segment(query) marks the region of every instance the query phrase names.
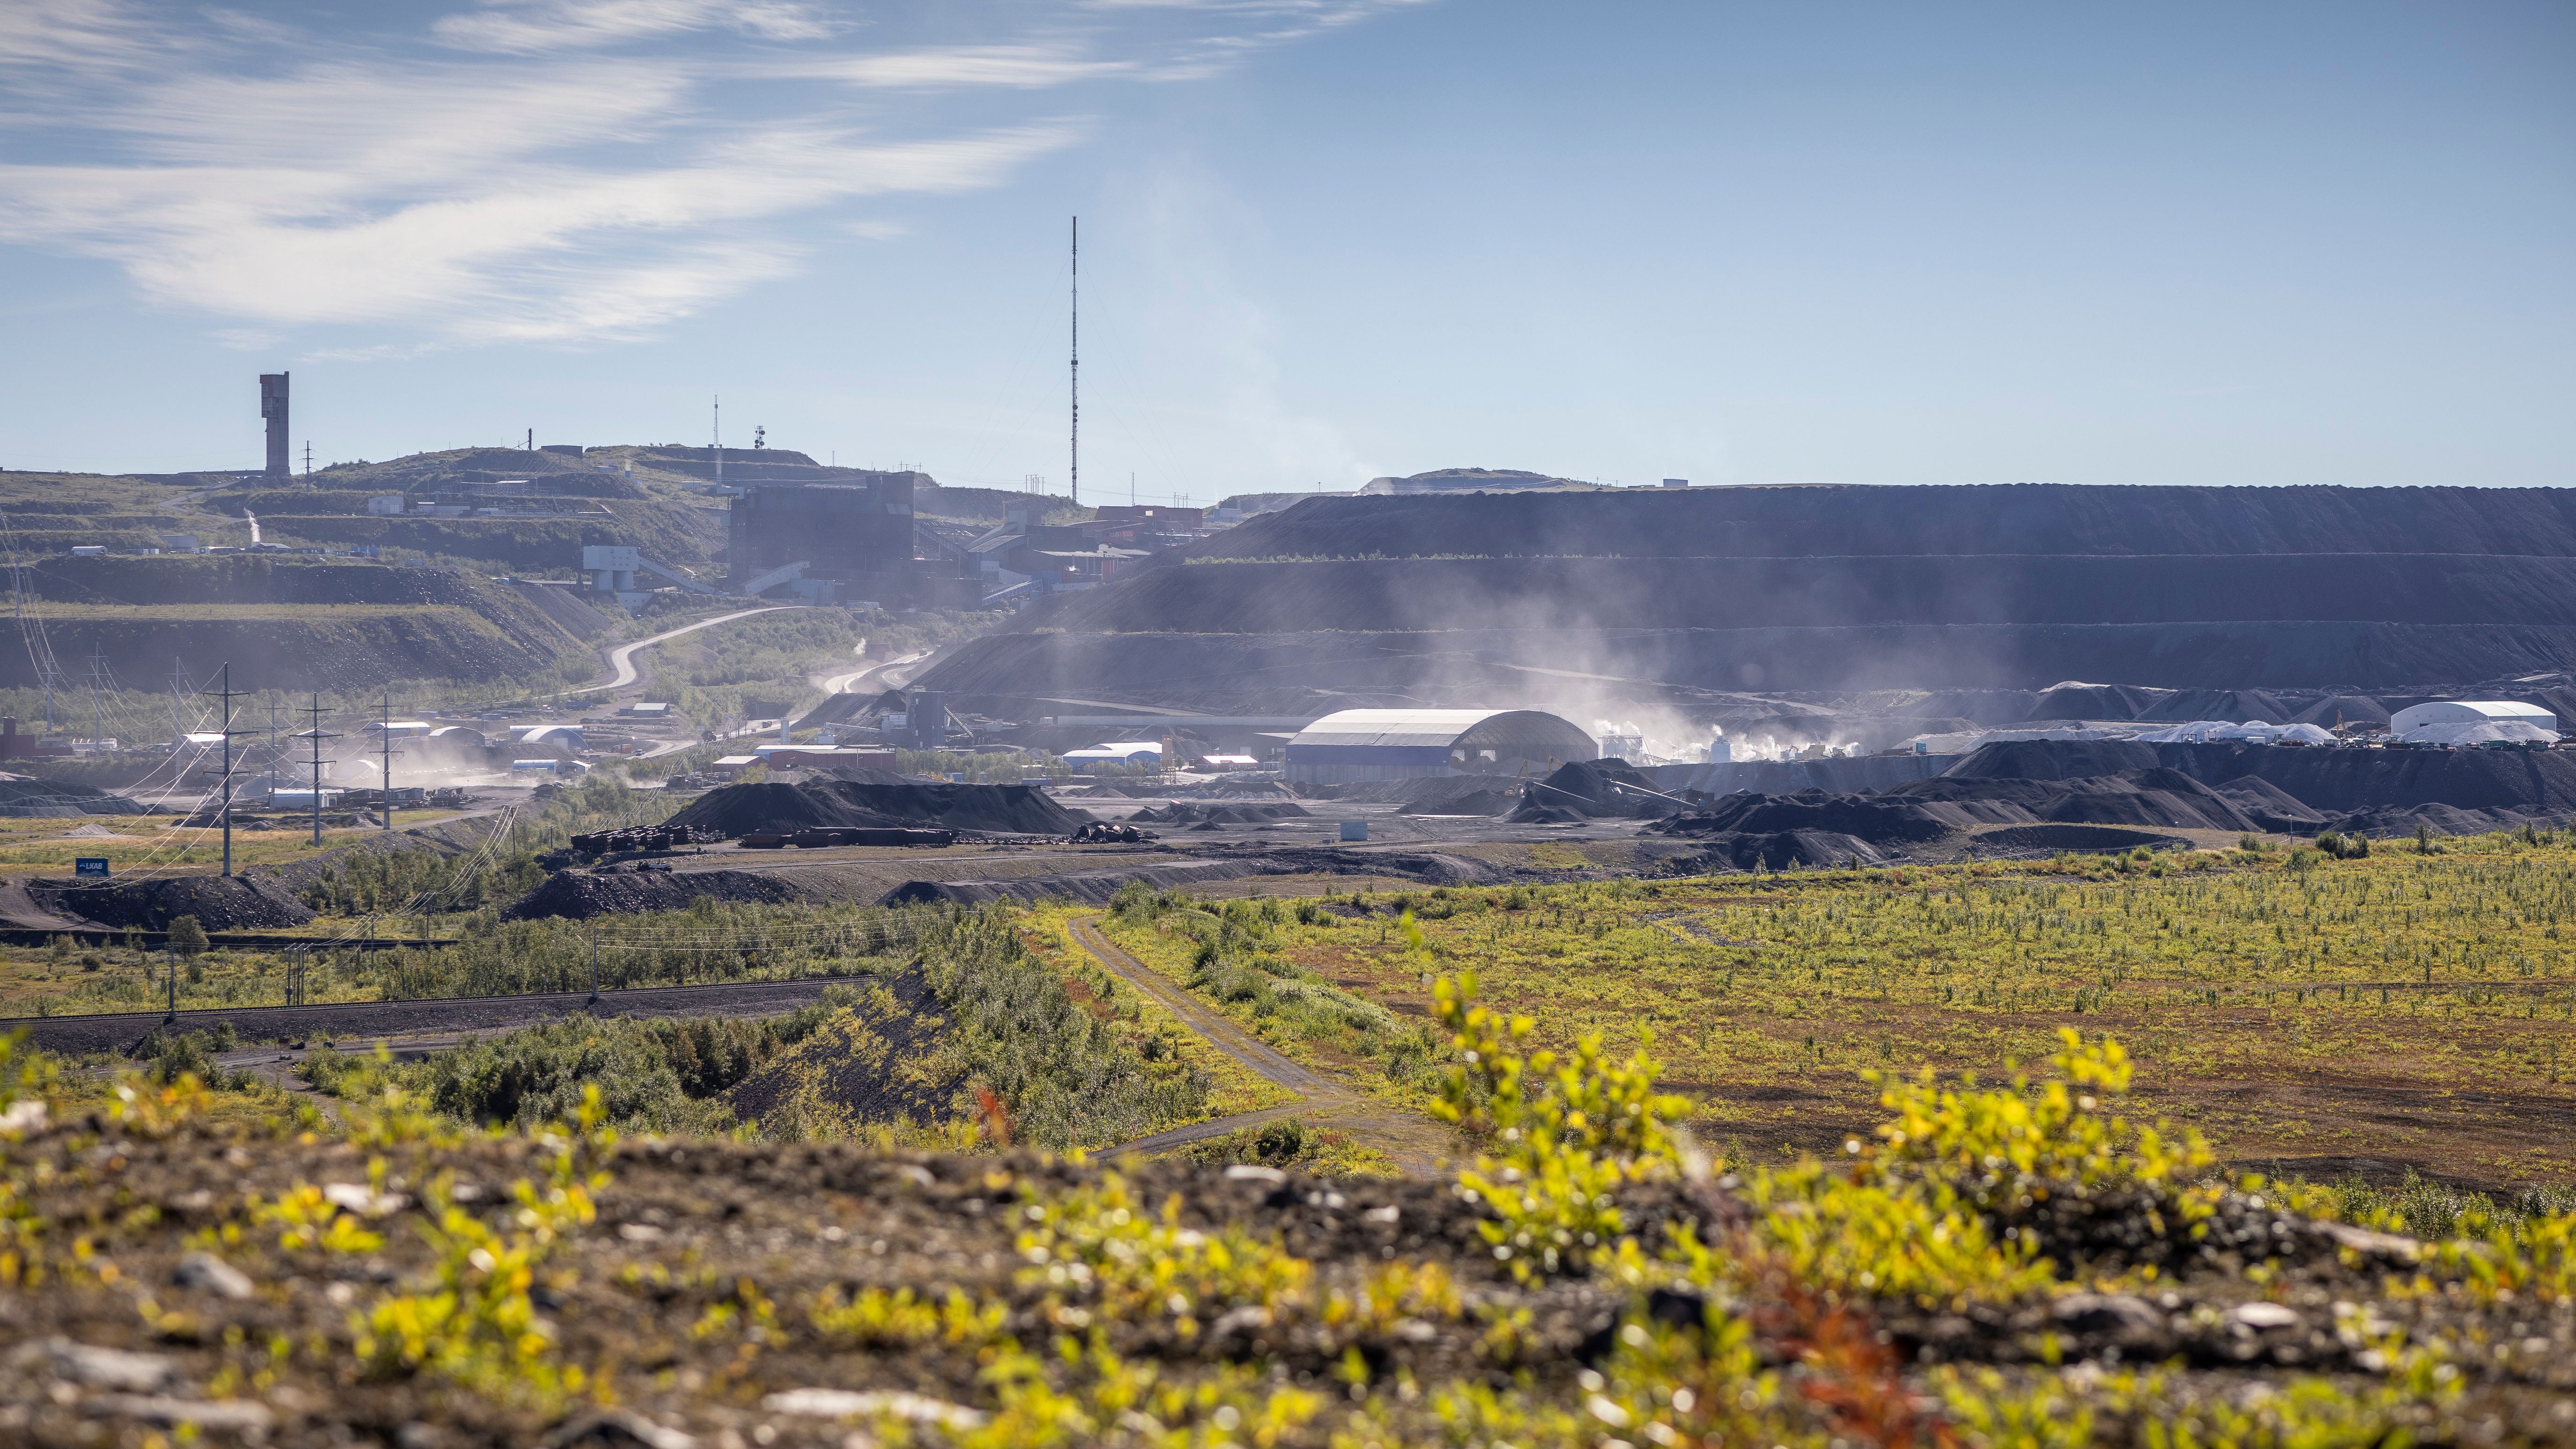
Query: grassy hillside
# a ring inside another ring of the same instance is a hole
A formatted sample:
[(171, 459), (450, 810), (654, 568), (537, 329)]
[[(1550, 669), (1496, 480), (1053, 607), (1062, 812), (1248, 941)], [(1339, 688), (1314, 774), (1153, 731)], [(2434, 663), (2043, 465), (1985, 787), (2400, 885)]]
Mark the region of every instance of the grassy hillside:
[[(127, 608), (52, 606), (45, 620), (57, 658), (87, 662), (96, 653), (123, 678), (149, 678), (157, 668), (166, 674), (173, 659), (232, 663), (236, 678), (285, 689), (360, 689), (395, 680), (552, 677), (568, 653), (578, 654), (576, 675), (586, 677), (596, 667), (567, 640), (546, 648), (546, 641), (514, 639), (483, 614), (459, 607), (416, 605), (186, 605)], [(20, 655), (0, 658), (0, 683), (26, 687), (38, 682), (34, 667)]]
[[(349, 1443), (396, 1424), (410, 1443), (1027, 1446), (1938, 1446), (1942, 1449), (2576, 1443), (2576, 1218), (2562, 1044), (2576, 1009), (2563, 931), (2576, 911), (2576, 838), (2532, 830), (2420, 848), (2259, 850), (1218, 902), (1131, 888), (1101, 923), (1148, 964), (1327, 1073), (1451, 1125), (1456, 1158), (1425, 1182), (1307, 1176), (1286, 1131), (1237, 1131), (1199, 1161), (1053, 1156), (1263, 1102), (1203, 1066), (1198, 1039), (1071, 946), (1068, 911), (719, 907), (624, 918), (602, 936), (615, 970), (644, 979), (871, 966), (875, 984), (771, 1022), (572, 1021), (400, 1066), (324, 1051), (303, 1067), (325, 1103), (213, 1065), (211, 1040), (161, 1036), (92, 1072), (0, 1047), (0, 1401), (32, 1443)], [(571, 977), (587, 926), (463, 920), (467, 945), (385, 963), (479, 989), (526, 989)], [(2493, 1189), (2348, 1182), (2363, 1152)], [(599, 782), (549, 805), (551, 830), (631, 805)], [(330, 881), (348, 909), (418, 882)], [(1547, 855), (1570, 872), (1594, 865), (1567, 841)]]
[[(1869, 1122), (1874, 1094), (1859, 1073), (1916, 1064), (1992, 1076), (2046, 1054), (2062, 1028), (2114, 1032), (2141, 1056), (2140, 1100), (2202, 1130), (2230, 1160), (2284, 1164), (2317, 1177), (2404, 1169), (2486, 1185), (2576, 1181), (2576, 835), (2533, 834), (2452, 840), (2436, 855), (2383, 844), (2366, 859), (2331, 860), (2312, 849), (1583, 884), (1227, 906), (1220, 922), (1176, 902), (1113, 916), (1114, 937), (1297, 1052), (1361, 1064), (1399, 1096), (1415, 1078), (1410, 1034), (1332, 1002), (1339, 996), (1418, 1019), (1430, 1009), (1427, 972), (1474, 969), (1496, 1005), (1537, 1019), (1539, 1042), (1561, 1049), (1583, 1033), (1652, 1030), (1675, 1087), (1694, 1096), (1702, 1130), (1756, 1157), (1831, 1147)], [(1400, 917), (1409, 910), (1424, 940), (1410, 947)]]
[[(2290, 1446), (2572, 1442), (2576, 1216), (2541, 1205), (2429, 1224), (2360, 1197), (2207, 1179), (2208, 1152), (2190, 1132), (2131, 1118), (2132, 1064), (2115, 1042), (2062, 1039), (2047, 1065), (1996, 1090), (1887, 1080), (1877, 1129), (1834, 1153), (1774, 1167), (1715, 1160), (1674, 1120), (1653, 1059), (1579, 1043), (1570, 1059), (1531, 1051), (1532, 1022), (1484, 1009), (1469, 983), (1440, 980), (1437, 995), (1454, 1052), (1437, 1092), (1472, 1161), (1435, 1182), (1329, 1181), (1273, 1169), (741, 1143), (671, 1119), (669, 1133), (622, 1141), (607, 1116), (646, 1082), (674, 1101), (821, 1037), (829, 1020), (710, 1030), (576, 1023), (547, 1041), (621, 1066), (607, 1081), (563, 1076), (561, 1053), (468, 1048), (423, 1097), (365, 1066), (316, 1073), (343, 1095), (332, 1118), (250, 1077), (204, 1087), (202, 1048), (161, 1042), (153, 1073), (100, 1081), (13, 1059), (0, 1294), (0, 1391), (38, 1443), (95, 1441), (103, 1428), (321, 1445), (396, 1423), (416, 1442), (989, 1446), (1631, 1445)], [(992, 1108), (958, 1146), (1004, 1147), (1013, 1122)], [(456, 1120), (471, 1113), (527, 1125), (485, 1135)]]
[(247, 542), (247, 529), (186, 506), (191, 492), (139, 479), (104, 475), (0, 472), (0, 553), (13, 552), (22, 560), (63, 553), (76, 546), (123, 548), (159, 547), (161, 534), (188, 532), (208, 544)]
[[(205, 492), (134, 479), (0, 473), (0, 552), (12, 552), (34, 601), (25, 611), (31, 638), (0, 667), (0, 687), (38, 685), (44, 647), (83, 695), (98, 669), (126, 683), (167, 680), (175, 662), (198, 672), (232, 661), (237, 683), (271, 689), (380, 690), (403, 681), (557, 681), (585, 679), (596, 670), (585, 642), (528, 601), (475, 572), (391, 568), (378, 563), (284, 555), (67, 556), (72, 545), (157, 546), (161, 533), (190, 533), (207, 543), (247, 543), (246, 525), (199, 509)], [(577, 531), (510, 542), (531, 560), (564, 564), (582, 539)], [(489, 541), (460, 536), (423, 541), (480, 549)], [(61, 701), (58, 718), (77, 712)]]

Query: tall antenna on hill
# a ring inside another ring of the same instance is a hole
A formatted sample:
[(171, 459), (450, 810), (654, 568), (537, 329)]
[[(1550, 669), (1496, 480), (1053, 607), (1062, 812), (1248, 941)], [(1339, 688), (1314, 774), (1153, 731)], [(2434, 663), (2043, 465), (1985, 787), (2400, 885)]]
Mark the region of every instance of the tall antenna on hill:
[(1071, 253), (1070, 479), (1072, 504), (1079, 507), (1079, 353), (1078, 216), (1072, 218)]

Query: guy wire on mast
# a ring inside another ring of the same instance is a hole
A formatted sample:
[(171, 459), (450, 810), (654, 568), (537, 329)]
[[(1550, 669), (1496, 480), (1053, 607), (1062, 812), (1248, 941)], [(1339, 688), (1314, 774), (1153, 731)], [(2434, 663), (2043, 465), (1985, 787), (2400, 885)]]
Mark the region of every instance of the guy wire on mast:
[(1071, 274), (1070, 451), (1070, 502), (1079, 507), (1079, 354), (1078, 215), (1072, 218), (1071, 241)]
[(94, 641), (90, 688), (93, 698), (93, 753), (104, 752), (103, 719), (103, 691), (107, 684), (107, 675), (103, 652), (100, 645)]
[(9, 529), (5, 518), (0, 518), (0, 531), (5, 531), (13, 610), (45, 697), (45, 730), (50, 733), (54, 724), (54, 697), (57, 683), (64, 678), (52, 649), (41, 609), (30, 607), (25, 564), (18, 551), (13, 528)]

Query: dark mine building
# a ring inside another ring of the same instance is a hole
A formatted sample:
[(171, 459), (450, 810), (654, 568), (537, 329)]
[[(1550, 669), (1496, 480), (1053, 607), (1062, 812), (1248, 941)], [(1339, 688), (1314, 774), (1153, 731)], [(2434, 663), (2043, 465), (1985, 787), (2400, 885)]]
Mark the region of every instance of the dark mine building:
[(821, 602), (911, 602), (920, 588), (914, 563), (913, 473), (887, 473), (857, 481), (758, 483), (744, 487), (729, 509), (728, 582), (737, 591), (756, 593), (778, 590)]

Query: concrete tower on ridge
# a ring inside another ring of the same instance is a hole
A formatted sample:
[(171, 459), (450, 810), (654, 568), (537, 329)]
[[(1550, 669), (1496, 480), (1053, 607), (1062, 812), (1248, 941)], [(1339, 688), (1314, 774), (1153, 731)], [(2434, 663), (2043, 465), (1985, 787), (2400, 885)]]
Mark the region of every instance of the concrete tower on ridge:
[(289, 435), (289, 373), (260, 375), (260, 412), (266, 423), (266, 444), (265, 473), (269, 478), (284, 479), (291, 475)]

